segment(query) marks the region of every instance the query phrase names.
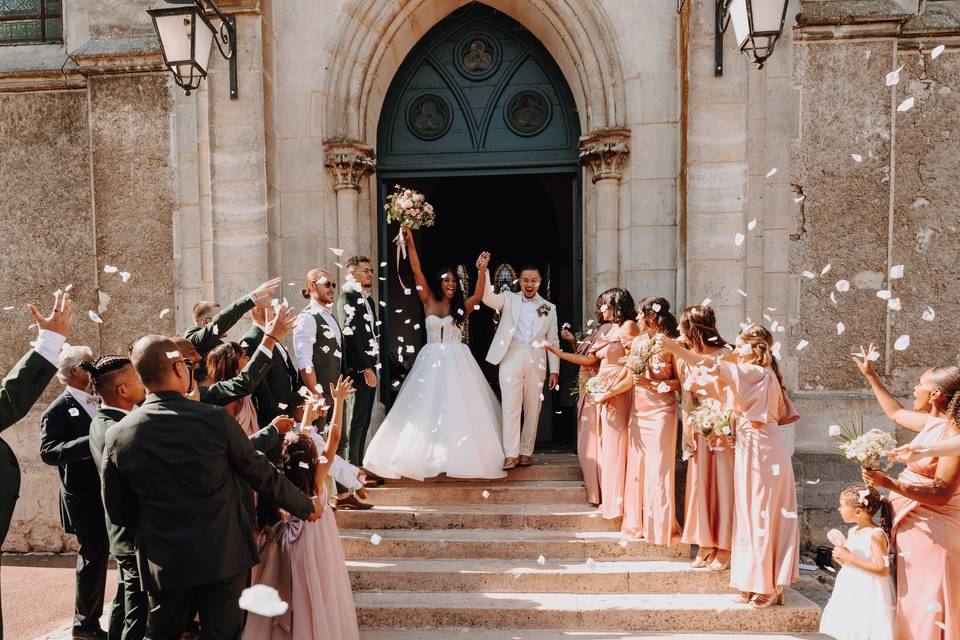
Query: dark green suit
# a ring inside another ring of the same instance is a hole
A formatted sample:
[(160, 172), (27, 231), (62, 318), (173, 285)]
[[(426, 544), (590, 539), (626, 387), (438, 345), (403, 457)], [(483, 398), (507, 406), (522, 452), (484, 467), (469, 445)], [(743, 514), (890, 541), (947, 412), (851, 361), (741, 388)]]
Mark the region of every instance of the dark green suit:
[(206, 404), (224, 406), (232, 402), (252, 394), (257, 386), (272, 367), (273, 359), (255, 346), (255, 350), (250, 360), (241, 372), (233, 378), (215, 383), (208, 386), (199, 386), (200, 401)]
[(258, 452), (240, 426), (223, 409), (188, 399), (176, 392), (149, 394), (141, 407), (108, 430), (103, 461), (103, 494), (106, 511), (113, 523), (135, 528), (139, 571), (151, 603), (147, 635), (152, 638), (179, 638), (188, 611), (194, 604), (199, 611), (201, 625), (222, 630), (224, 637), (238, 637), (243, 622), (237, 599), (246, 584), (249, 569), (259, 561), (250, 520), (244, 508), (240, 479), (247, 481), (259, 493), (303, 520), (313, 512), (313, 503)]
[(193, 326), (186, 330), (184, 337), (193, 343), (201, 356), (205, 358), (207, 354), (222, 342), (219, 336), (223, 335), (239, 321), (245, 313), (255, 306), (250, 296), (248, 295), (235, 301), (215, 315), (205, 327)]
[[(141, 587), (135, 552), (135, 532), (134, 528), (115, 525), (107, 515), (105, 520), (109, 541), (109, 549), (116, 559), (118, 571), (117, 592), (112, 605), (107, 636), (112, 639), (119, 638), (123, 640), (143, 638), (146, 628), (148, 605), (146, 592)], [(89, 447), (98, 472), (102, 473), (103, 453), (107, 431), (121, 420), (126, 415), (121, 411), (102, 407), (96, 414), (89, 428)]]
[[(38, 353), (31, 350), (18, 362), (0, 384), (0, 431), (7, 429), (25, 416), (42, 393), (56, 372), (56, 367)], [(2, 545), (8, 531), (15, 505), (18, 498), (21, 479), (19, 466), (13, 451), (6, 442), (0, 439), (0, 545)], [(0, 638), (3, 638), (2, 614), (0, 614)]]
[[(346, 373), (353, 379), (355, 391), (352, 401), (352, 408), (349, 429), (345, 431), (342, 443), (346, 448), (346, 453), (342, 455), (352, 464), (361, 467), (376, 394), (376, 387), (369, 387), (365, 382), (363, 372), (369, 368), (378, 374), (379, 352), (378, 337), (375, 330), (377, 320), (376, 303), (369, 299), (369, 310), (365, 304), (361, 293), (354, 291), (344, 291), (340, 296), (337, 303), (337, 314), (341, 325), (344, 329), (343, 344), (346, 364)], [(347, 313), (348, 309), (352, 309), (352, 313)]]

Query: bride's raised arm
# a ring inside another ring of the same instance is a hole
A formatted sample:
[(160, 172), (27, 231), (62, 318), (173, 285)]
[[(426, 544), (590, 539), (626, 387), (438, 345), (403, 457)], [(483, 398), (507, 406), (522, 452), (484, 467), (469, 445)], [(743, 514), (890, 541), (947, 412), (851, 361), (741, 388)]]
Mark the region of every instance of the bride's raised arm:
[(490, 257), (489, 252), (483, 252), (479, 257), (476, 264), (478, 273), (474, 292), (465, 302), (465, 314), (471, 314), (480, 304), (487, 286), (487, 274), (486, 272)]
[(420, 260), (414, 241), (411, 229), (404, 227), (403, 232), (405, 235), (407, 245), (409, 262), (414, 276), (418, 295), (425, 306), (431, 298), (432, 294), (429, 284), (422, 271)]

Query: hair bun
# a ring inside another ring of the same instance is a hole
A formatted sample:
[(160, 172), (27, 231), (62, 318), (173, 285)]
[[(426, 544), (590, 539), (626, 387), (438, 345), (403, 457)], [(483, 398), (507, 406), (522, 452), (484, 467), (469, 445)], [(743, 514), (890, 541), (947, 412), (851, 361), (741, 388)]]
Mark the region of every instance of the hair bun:
[(309, 290), (306, 288), (302, 288), (301, 287), (300, 292), (303, 298), (310, 298)]

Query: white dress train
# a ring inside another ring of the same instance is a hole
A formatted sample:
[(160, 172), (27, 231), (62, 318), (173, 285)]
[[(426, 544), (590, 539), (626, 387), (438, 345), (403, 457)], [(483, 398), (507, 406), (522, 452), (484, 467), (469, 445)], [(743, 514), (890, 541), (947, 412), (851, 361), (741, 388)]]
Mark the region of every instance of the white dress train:
[(425, 318), (427, 341), (418, 354), (393, 406), (367, 448), (362, 467), (382, 477), (396, 479), (402, 477), (419, 480), (443, 474), (456, 478), (505, 478), (500, 409), (497, 399), (467, 345), (461, 342), (462, 333), (451, 316), (441, 317), (430, 315)]

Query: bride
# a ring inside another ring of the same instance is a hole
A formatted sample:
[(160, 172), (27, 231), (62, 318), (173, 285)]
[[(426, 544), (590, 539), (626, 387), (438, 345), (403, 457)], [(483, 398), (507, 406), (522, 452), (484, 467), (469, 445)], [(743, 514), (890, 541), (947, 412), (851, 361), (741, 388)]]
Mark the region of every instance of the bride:
[(490, 255), (482, 254), (478, 261), (478, 278), (474, 294), (465, 301), (462, 282), (453, 268), (441, 271), (432, 290), (422, 270), (411, 232), (405, 227), (404, 232), (418, 293), (424, 308), (427, 342), (421, 349), (399, 393), (395, 403), (368, 446), (363, 462), (364, 468), (384, 478), (409, 478), (419, 480), (443, 474), (456, 478), (500, 478), (507, 474), (502, 470), (504, 455), (501, 439), (500, 409), (496, 397), (483, 375), (468, 346), (462, 342), (462, 326), (466, 318), (480, 303), (486, 282), (486, 266)]

